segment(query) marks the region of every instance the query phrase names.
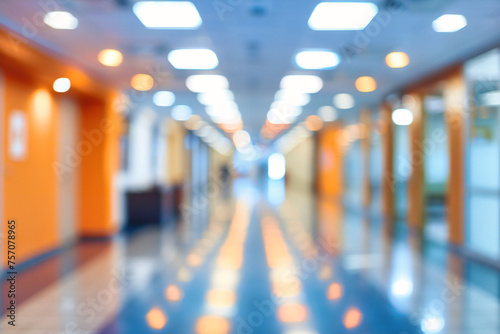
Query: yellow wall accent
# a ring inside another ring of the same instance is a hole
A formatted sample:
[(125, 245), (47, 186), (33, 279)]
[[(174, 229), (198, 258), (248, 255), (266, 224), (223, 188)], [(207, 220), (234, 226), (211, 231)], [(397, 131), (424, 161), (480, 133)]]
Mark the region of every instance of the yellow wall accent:
[(310, 137), (305, 139), (289, 152), (285, 154), (286, 164), (286, 182), (287, 186), (302, 191), (313, 190), (315, 170), (315, 144), (314, 137)]
[(184, 139), (187, 131), (176, 121), (170, 119), (167, 124), (167, 147), (168, 185), (174, 186), (183, 184), (187, 175), (186, 169), (188, 166), (186, 159), (187, 159), (186, 149), (184, 147)]

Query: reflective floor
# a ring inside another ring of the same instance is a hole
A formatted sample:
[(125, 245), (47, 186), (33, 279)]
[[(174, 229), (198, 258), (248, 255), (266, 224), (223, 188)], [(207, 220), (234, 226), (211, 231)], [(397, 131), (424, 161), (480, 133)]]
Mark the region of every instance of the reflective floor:
[[(86, 242), (26, 270), (20, 276), (20, 291), (31, 289), (19, 298), (19, 324), (15, 333), (217, 333), (279, 333), (302, 334), (325, 333), (376, 333), (393, 334), (428, 333), (500, 333), (499, 273), (472, 263), (438, 245), (417, 243), (401, 226), (395, 229), (394, 241), (383, 233), (380, 222), (367, 219), (356, 213), (343, 212), (342, 207), (332, 199), (316, 199), (306, 193), (285, 192), (283, 184), (277, 183), (255, 186), (251, 180), (239, 179), (234, 182), (232, 190), (205, 197), (184, 214), (185, 221), (146, 227), (108, 241), (98, 240)], [(2, 332), (13, 331), (6, 326), (4, 317)]]

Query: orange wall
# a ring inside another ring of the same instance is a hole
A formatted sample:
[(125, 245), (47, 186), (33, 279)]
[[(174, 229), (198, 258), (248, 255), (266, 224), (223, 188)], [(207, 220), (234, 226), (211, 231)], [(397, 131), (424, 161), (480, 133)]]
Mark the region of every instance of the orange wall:
[[(56, 160), (56, 132), (58, 119), (53, 98), (47, 90), (40, 86), (24, 83), (10, 75), (5, 75), (4, 80), (4, 123), (7, 128), (9, 116), (13, 110), (19, 110), (25, 112), (28, 120), (28, 146), (27, 155), (23, 161), (13, 161), (9, 158), (7, 145), (5, 145), (4, 152), (5, 171), (4, 180), (4, 216), (1, 221), (12, 218), (17, 220), (17, 256), (20, 261), (44, 251), (48, 251), (58, 245), (57, 226), (57, 203), (56, 184), (57, 180), (51, 164)], [(4, 143), (8, 143), (8, 132), (4, 130)]]
[(447, 215), (449, 234), (449, 243), (456, 245), (462, 245), (464, 242), (465, 219), (464, 214), (465, 190), (465, 154), (466, 112), (465, 108), (466, 100), (466, 85), (462, 69), (460, 69), (446, 81), (444, 88), (445, 106), (446, 110), (445, 115), (448, 138), (450, 159), (449, 164), (449, 186), (447, 196)]
[(122, 129), (120, 116), (113, 110), (110, 102), (106, 103), (101, 101), (91, 101), (84, 103), (84, 115), (82, 119), (82, 130), (79, 142), (90, 148), (89, 154), (85, 154), (82, 159), (80, 187), (81, 191), (80, 218), (78, 229), (80, 235), (85, 236), (99, 237), (111, 235), (117, 231), (117, 222), (113, 215), (114, 207), (113, 196), (115, 175), (119, 168), (119, 139)]
[(392, 107), (387, 103), (383, 103), (380, 108), (380, 118), (382, 146), (382, 156), (383, 174), (381, 182), (381, 211), (384, 218), (385, 227), (389, 231), (392, 229), (395, 215), (394, 209), (395, 197), (394, 199), (395, 191), (394, 158), (394, 124), (392, 121)]
[[(0, 30), (0, 69), (3, 73), (3, 123), (5, 128), (1, 130), (4, 142), (4, 172), (3, 179), (4, 183), (3, 212), (2, 222), (13, 218), (17, 220), (17, 261), (21, 262), (60, 246), (58, 211), (58, 178), (53, 164), (57, 161), (58, 143), (58, 98), (63, 95), (52, 91), (52, 82), (59, 77), (68, 77), (72, 82), (71, 90), (67, 94), (75, 100), (79, 107), (81, 123), (79, 146), (87, 144), (87, 153), (81, 154), (79, 208), (76, 224), (80, 236), (108, 236), (115, 232), (117, 224), (114, 213), (113, 193), (115, 176), (119, 169), (119, 144), (118, 139), (122, 129), (120, 116), (112, 107), (116, 97), (112, 89), (104, 84), (89, 77), (82, 71), (49, 56), (31, 45), (19, 43), (15, 49), (11, 47), (13, 35)], [(24, 161), (12, 161), (8, 155), (8, 116), (15, 110), (20, 110), (26, 113), (28, 121), (28, 153)], [(98, 132), (101, 139), (93, 142), (84, 134), (84, 130)], [(6, 245), (4, 241), (1, 263), (5, 264)], [(4, 234), (7, 230), (7, 224), (3, 223)], [(36, 95), (38, 100), (34, 101)]]
[(341, 196), (343, 191), (343, 150), (341, 141), (342, 131), (342, 127), (339, 125), (333, 125), (326, 127), (318, 133), (317, 147), (318, 151), (317, 158), (317, 180), (316, 180), (318, 192), (322, 195), (333, 196)]
[(424, 111), (422, 95), (415, 93), (411, 94), (415, 102), (409, 108), (413, 114), (413, 122), (409, 127), (409, 147), (411, 172), (407, 184), (407, 198), (408, 202), (407, 217), (407, 223), (415, 230), (420, 232), (424, 229), (425, 216), (424, 218), (425, 206), (425, 200), (424, 191), (425, 187), (424, 164), (422, 161), (421, 151), (423, 146), (424, 134)]

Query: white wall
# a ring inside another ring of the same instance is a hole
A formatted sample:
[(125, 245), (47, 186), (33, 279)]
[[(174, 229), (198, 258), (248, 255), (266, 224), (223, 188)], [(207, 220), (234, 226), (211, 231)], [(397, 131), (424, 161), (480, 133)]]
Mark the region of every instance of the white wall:
[(153, 152), (155, 144), (154, 128), (157, 120), (157, 116), (153, 110), (145, 108), (133, 116), (129, 124), (128, 169), (125, 176), (126, 187), (131, 190), (136, 191), (146, 190), (154, 185), (156, 175), (153, 160)]
[(315, 143), (313, 137), (309, 137), (299, 144), (285, 155), (286, 163), (286, 173), (287, 187), (301, 191), (312, 191), (316, 174), (315, 167)]
[[(59, 199), (58, 211), (59, 227), (60, 236), (62, 243), (70, 242), (76, 238), (76, 230), (78, 215), (79, 174), (79, 166), (75, 166), (70, 172), (61, 174), (58, 181)], [(58, 133), (59, 137), (58, 142), (58, 159), (61, 164), (64, 164), (69, 150), (76, 151), (77, 144), (79, 140), (79, 127), (80, 117), (78, 107), (74, 100), (66, 97), (60, 100), (58, 112), (59, 116)]]

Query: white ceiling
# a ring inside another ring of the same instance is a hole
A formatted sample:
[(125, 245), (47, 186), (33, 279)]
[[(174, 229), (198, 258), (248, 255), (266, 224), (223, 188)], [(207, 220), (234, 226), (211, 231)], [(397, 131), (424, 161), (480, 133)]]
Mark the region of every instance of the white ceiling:
[[(180, 48), (206, 47), (215, 51), (219, 59), (219, 67), (213, 72), (227, 76), (241, 113), (245, 128), (255, 136), (263, 124), (269, 107), (283, 75), (295, 73), (313, 73), (321, 76), (325, 82), (324, 88), (313, 96), (311, 103), (305, 107), (303, 117), (316, 112), (319, 106), (331, 104), (335, 93), (352, 93), (357, 101), (356, 109), (340, 113), (344, 117), (355, 114), (359, 107), (376, 105), (389, 93), (436, 70), (500, 44), (500, 0), (373, 0), (379, 7), (379, 14), (373, 21), (381, 20), (391, 4), (400, 3), (400, 10), (390, 15), (385, 24), (353, 57), (346, 57), (345, 47), (354, 45), (360, 33), (355, 31), (312, 31), (306, 23), (318, 1), (292, 0), (193, 0), (204, 22), (198, 30), (177, 31), (173, 30), (147, 30), (131, 11), (133, 0), (36, 0), (2, 0), (0, 4), (0, 23), (21, 33), (26, 22), (34, 23), (37, 30), (33, 40), (63, 59), (77, 64), (96, 77), (128, 90), (130, 79), (136, 73), (153, 72), (161, 88), (176, 92), (178, 102), (191, 105), (197, 113), (208, 119), (193, 93), (188, 91), (184, 83), (187, 76), (201, 71), (185, 71), (173, 69), (165, 57), (170, 50)], [(342, 62), (336, 69), (324, 71), (304, 71), (296, 67), (292, 59), (299, 50), (311, 48), (329, 49), (341, 54)], [(44, 13), (43, 3), (56, 3), (62, 8), (69, 11), (79, 19), (79, 27), (74, 31), (56, 30), (36, 22), (37, 14)], [(435, 33), (431, 22), (445, 13), (466, 15), (468, 26), (457, 33)], [(106, 68), (97, 61), (97, 53), (104, 48), (117, 48), (124, 53), (124, 62), (119, 68)], [(390, 69), (385, 64), (385, 56), (391, 51), (404, 51), (410, 56), (411, 64), (403, 69)], [(358, 93), (354, 86), (356, 78), (364, 75), (375, 77), (379, 88), (373, 93)], [(220, 16), (214, 4), (221, 3), (233, 4), (232, 10)], [(151, 103), (147, 97), (138, 102)]]

